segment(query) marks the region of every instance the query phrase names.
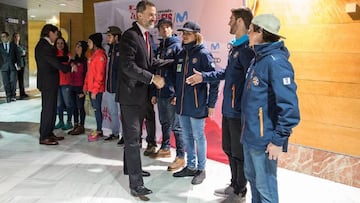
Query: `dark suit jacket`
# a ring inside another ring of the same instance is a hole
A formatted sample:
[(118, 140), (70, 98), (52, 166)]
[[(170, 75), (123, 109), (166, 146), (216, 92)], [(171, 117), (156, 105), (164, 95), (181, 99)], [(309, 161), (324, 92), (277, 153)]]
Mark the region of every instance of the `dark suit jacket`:
[(120, 40), (119, 47), (119, 54), (120, 52), (119, 60), (118, 83), (116, 94), (116, 101), (123, 105), (142, 105), (146, 104), (149, 100), (149, 85), (151, 81), (153, 75), (150, 70), (152, 62), (152, 56), (149, 57), (146, 48), (146, 44), (144, 38), (138, 25), (134, 22), (132, 27), (126, 31), (125, 31)]
[(2, 43), (0, 43), (0, 48), (1, 58), (0, 62), (1, 68), (0, 66), (1, 71), (9, 71), (11, 70), (16, 71), (16, 69), (15, 64), (20, 65), (21, 56), (17, 50), (17, 46), (15, 43), (11, 42), (9, 44), (9, 53), (6, 52), (4, 48), (4, 44)]
[(47, 90), (57, 90), (59, 86), (59, 70), (65, 72), (69, 72), (70, 68), (62, 64), (56, 56), (56, 50), (45, 38), (41, 38), (37, 44), (35, 48), (35, 58), (37, 65), (37, 87), (40, 91)]

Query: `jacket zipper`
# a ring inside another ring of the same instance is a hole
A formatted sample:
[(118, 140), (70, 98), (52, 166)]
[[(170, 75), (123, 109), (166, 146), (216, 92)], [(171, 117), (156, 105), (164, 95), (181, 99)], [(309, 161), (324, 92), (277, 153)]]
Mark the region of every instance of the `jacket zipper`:
[(232, 87), (232, 101), (231, 99), (232, 103), (232, 108), (234, 108), (235, 102), (235, 84), (233, 84)]
[(195, 103), (195, 107), (198, 108), (198, 101), (197, 90), (195, 86), (194, 88), (194, 95)]
[(261, 106), (259, 109), (259, 117), (260, 131), (260, 137), (263, 137), (264, 136), (263, 131), (263, 110)]
[(184, 66), (183, 78), (182, 85), (181, 103), (180, 111), (180, 115), (182, 114), (183, 110), (184, 94), (185, 84), (185, 80), (188, 70), (188, 53), (186, 50), (186, 54)]

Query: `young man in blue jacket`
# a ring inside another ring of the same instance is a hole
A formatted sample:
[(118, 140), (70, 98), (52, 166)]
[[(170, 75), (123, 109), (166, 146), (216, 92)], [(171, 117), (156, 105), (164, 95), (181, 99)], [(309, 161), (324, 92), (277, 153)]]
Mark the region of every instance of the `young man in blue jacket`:
[(256, 55), (248, 70), (242, 97), (242, 135), (241, 142), (243, 143), (245, 162), (245, 176), (250, 183), (252, 195), (252, 203), (279, 203), (277, 183), (277, 161), (280, 154), (287, 151), (288, 139), (294, 127), (299, 123), (300, 119), (298, 104), (298, 100), (296, 92), (297, 87), (294, 80), (294, 72), (291, 64), (288, 59), (289, 53), (283, 42), (278, 40), (285, 37), (279, 36), (280, 23), (279, 19), (271, 14), (264, 14), (256, 16), (253, 20), (248, 33), (249, 37), (250, 45), (254, 50)]
[[(175, 74), (171, 64), (171, 68), (162, 68), (156, 70), (156, 74), (160, 75), (165, 78), (165, 86), (160, 89), (156, 89), (155, 94), (152, 98), (152, 103), (158, 105), (159, 118), (162, 130), (162, 143), (160, 149), (154, 154), (153, 158), (158, 158), (171, 157), (170, 148), (170, 139), (171, 131), (173, 131), (176, 142), (176, 159), (168, 166), (168, 170), (171, 171), (177, 170), (185, 165), (183, 139), (179, 119), (179, 115), (176, 114), (176, 104), (175, 85), (172, 83), (175, 79)], [(163, 18), (159, 20), (157, 27), (161, 36), (159, 47), (156, 52), (156, 57), (159, 59), (174, 59), (177, 54), (181, 51), (181, 40), (173, 32), (172, 26), (172, 21), (166, 18)]]
[(249, 43), (247, 33), (250, 24), (253, 17), (251, 9), (243, 7), (245, 8), (232, 9), (230, 19), (228, 24), (230, 27), (230, 33), (236, 36), (230, 43), (230, 49), (228, 57), (228, 63), (226, 69), (212, 72), (203, 72), (201, 73), (194, 70), (197, 73), (187, 78), (187, 82), (193, 85), (203, 81), (206, 82), (217, 80), (225, 80), (225, 83), (223, 91), (222, 118), (222, 147), (225, 153), (228, 157), (231, 171), (231, 184), (225, 188), (215, 190), (214, 195), (227, 198), (221, 202), (233, 202), (231, 203), (243, 202), (247, 191), (246, 187), (247, 181), (244, 175), (244, 157), (242, 144), (240, 143), (241, 131), (241, 97), (244, 85), (245, 75), (250, 63), (254, 56), (254, 52), (249, 48), (248, 43)]

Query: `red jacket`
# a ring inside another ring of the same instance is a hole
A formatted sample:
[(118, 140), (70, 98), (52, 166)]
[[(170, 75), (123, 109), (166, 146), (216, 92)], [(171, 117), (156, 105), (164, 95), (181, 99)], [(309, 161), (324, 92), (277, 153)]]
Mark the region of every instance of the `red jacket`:
[[(59, 71), (59, 79), (60, 77), (59, 84), (60, 86), (67, 85), (71, 85), (71, 72), (63, 73), (65, 72)], [(64, 56), (63, 50), (57, 50), (57, 56)], [(68, 65), (68, 62), (62, 62), (63, 64)], [(69, 56), (70, 58), (70, 53)]]
[(91, 55), (88, 60), (87, 65), (88, 70), (85, 78), (83, 90), (86, 91), (90, 92), (94, 94), (105, 92), (106, 67), (107, 61), (107, 57), (104, 49), (96, 49)]

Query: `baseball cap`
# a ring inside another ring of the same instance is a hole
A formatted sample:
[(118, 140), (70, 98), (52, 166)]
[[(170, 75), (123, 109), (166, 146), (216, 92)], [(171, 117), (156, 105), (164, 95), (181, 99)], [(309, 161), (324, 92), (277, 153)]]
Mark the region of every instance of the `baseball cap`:
[(280, 26), (280, 22), (278, 18), (275, 15), (271, 14), (261, 14), (253, 18), (252, 23), (256, 25), (273, 34), (285, 39), (285, 37), (284, 37), (279, 34)]
[(107, 34), (109, 33), (113, 35), (121, 35), (122, 33), (121, 29), (119, 27), (115, 26), (109, 26), (106, 32), (102, 34)]
[(171, 20), (167, 18), (163, 18), (159, 20), (157, 25), (156, 26), (158, 29), (162, 24), (166, 24), (165, 23), (170, 25), (172, 28), (173, 25)]
[(197, 24), (197, 23), (190, 21), (186, 22), (183, 26), (184, 27), (179, 29), (176, 31), (181, 31), (196, 32), (200, 32), (201, 30), (200, 25)]

